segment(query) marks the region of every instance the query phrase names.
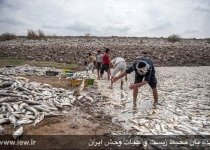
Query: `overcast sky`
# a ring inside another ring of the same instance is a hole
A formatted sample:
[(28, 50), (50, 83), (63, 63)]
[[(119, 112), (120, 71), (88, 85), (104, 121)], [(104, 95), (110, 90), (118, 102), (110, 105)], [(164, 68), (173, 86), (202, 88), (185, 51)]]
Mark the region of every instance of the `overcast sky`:
[(210, 0), (0, 0), (0, 35), (6, 32), (27, 36), (27, 29), (31, 29), (34, 31), (42, 30), (46, 35), (69, 36), (83, 36), (88, 33), (94, 36), (120, 36), (153, 37), (167, 37), (170, 35), (175, 34), (179, 35), (183, 38), (210, 38)]

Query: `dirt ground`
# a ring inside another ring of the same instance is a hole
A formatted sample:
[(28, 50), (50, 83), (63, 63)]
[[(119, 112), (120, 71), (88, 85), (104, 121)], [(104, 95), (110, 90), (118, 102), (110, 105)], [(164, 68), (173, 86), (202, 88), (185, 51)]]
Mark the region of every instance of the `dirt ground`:
[[(103, 112), (94, 112), (94, 106), (86, 107), (69, 107), (67, 106), (61, 111), (67, 115), (63, 116), (51, 117), (46, 117), (39, 123), (35, 127), (31, 125), (24, 125), (24, 132), (22, 137), (20, 138), (21, 140), (28, 139), (30, 135), (33, 135), (33, 140), (35, 135), (41, 136), (48, 135), (47, 140), (53, 135), (55, 137), (46, 143), (46, 142), (42, 143), (40, 141), (38, 149), (44, 146), (45, 148), (46, 144), (53, 142), (55, 144), (59, 140), (63, 138), (67, 135), (86, 135), (84, 136), (90, 135), (86, 138), (90, 138), (96, 135), (109, 135), (111, 132), (111, 130), (117, 130), (120, 128), (116, 125), (112, 125), (112, 118), (109, 116), (103, 114)], [(56, 77), (52, 76), (24, 76), (30, 80), (30, 81), (34, 81), (52, 85), (53, 87), (62, 88), (69, 90), (75, 90), (70, 85), (69, 81), (63, 76), (60, 80)], [(87, 146), (87, 139), (81, 136), (77, 136), (70, 139), (73, 140), (76, 138), (80, 138), (80, 143), (74, 142), (74, 148), (78, 149), (82, 145)], [(50, 149), (58, 148), (63, 147), (69, 148), (69, 144), (73, 142), (65, 139), (63, 143), (56, 144), (55, 146), (50, 147)], [(13, 126), (9, 125), (2, 126), (6, 129), (6, 134), (11, 136), (9, 138), (10, 140), (12, 138)], [(83, 91), (88, 90), (88, 87), (85, 87)], [(10, 149), (15, 147), (6, 147)], [(81, 141), (81, 138), (83, 138), (84, 142)], [(28, 147), (29, 149), (34, 148), (32, 147)], [(64, 137), (58, 137), (63, 135)], [(46, 138), (43, 139), (46, 140)]]

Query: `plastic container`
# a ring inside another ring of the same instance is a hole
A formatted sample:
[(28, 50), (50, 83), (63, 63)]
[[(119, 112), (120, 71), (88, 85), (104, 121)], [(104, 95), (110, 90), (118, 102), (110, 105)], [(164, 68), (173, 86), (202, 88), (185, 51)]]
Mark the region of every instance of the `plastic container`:
[(11, 65), (7, 65), (6, 68), (17, 67), (12, 65)]
[(46, 71), (46, 75), (49, 76), (54, 76), (58, 75), (59, 72), (53, 71)]
[(94, 79), (88, 79), (88, 85), (93, 85), (94, 83)]
[(73, 77), (74, 74), (72, 73), (67, 73), (65, 74), (69, 77)]
[(72, 71), (67, 69), (63, 69), (62, 72), (66, 74), (68, 73), (72, 73)]
[[(70, 81), (70, 85), (73, 87), (77, 87), (81, 84), (83, 80), (81, 79), (71, 79)], [(88, 84), (88, 80), (85, 80), (84, 85), (85, 86), (89, 85)]]

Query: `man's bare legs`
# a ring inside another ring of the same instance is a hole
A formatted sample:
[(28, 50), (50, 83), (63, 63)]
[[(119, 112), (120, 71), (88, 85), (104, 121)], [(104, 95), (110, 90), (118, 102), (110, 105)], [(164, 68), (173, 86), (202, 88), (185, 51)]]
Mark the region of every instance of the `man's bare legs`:
[(107, 88), (112, 89), (113, 88), (113, 84), (112, 79), (115, 78), (111, 76), (111, 85)]
[(136, 103), (138, 92), (138, 87), (135, 87), (133, 90), (133, 104), (136, 105)]
[(99, 70), (98, 72), (97, 70), (98, 79), (99, 81), (100, 77)]
[[(136, 105), (136, 103), (138, 92), (138, 88), (139, 87), (133, 89), (133, 104)], [(157, 88), (153, 89), (152, 88), (153, 93), (154, 103), (158, 103), (158, 93)]]
[(110, 79), (110, 69), (108, 69), (107, 73), (107, 77), (109, 81)]
[[(111, 76), (111, 85), (107, 88), (112, 89), (113, 88), (113, 84), (112, 79), (115, 78)], [(123, 89), (123, 81), (121, 81), (121, 87), (119, 88)]]
[(157, 88), (153, 89), (152, 88), (154, 100), (155, 103), (159, 102), (158, 101), (158, 93)]
[(121, 89), (123, 89), (123, 81), (121, 81)]

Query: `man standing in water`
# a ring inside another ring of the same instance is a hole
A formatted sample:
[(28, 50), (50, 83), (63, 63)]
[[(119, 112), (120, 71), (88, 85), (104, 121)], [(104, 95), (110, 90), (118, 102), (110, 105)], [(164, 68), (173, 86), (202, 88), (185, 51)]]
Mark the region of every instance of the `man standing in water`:
[[(133, 101), (134, 105), (136, 105), (136, 101), (138, 93), (138, 88), (148, 83), (151, 88), (153, 92), (154, 101), (154, 105), (158, 103), (158, 94), (156, 86), (157, 85), (157, 81), (156, 79), (154, 66), (152, 60), (148, 58), (144, 57), (140, 58), (138, 58), (131, 66), (122, 73), (114, 78), (112, 80), (113, 84), (114, 83), (119, 79), (134, 71), (135, 71), (135, 79), (134, 83), (129, 86), (130, 87), (128, 88), (133, 90)], [(144, 81), (143, 79), (144, 77)]]

